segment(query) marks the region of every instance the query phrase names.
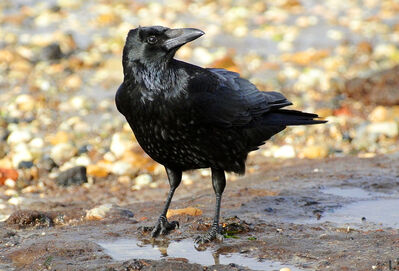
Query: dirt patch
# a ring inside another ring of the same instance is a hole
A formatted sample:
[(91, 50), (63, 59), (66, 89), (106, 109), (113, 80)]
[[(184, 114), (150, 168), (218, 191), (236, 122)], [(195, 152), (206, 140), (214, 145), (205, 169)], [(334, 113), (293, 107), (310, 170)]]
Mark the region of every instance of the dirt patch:
[[(33, 193), (29, 209), (15, 212), (0, 228), (0, 268), (7, 270), (209, 270), (278, 270), (284, 266), (293, 270), (399, 270), (395, 260), (399, 257), (399, 220), (395, 221), (395, 205), (388, 209), (386, 214), (391, 220), (380, 219), (372, 214), (372, 209), (386, 202), (394, 202), (399, 199), (399, 158), (398, 154), (365, 159), (351, 157), (328, 159), (316, 161), (291, 160), (271, 166), (269, 162), (257, 161), (260, 167), (257, 173), (229, 182), (223, 198), (221, 222), (225, 230), (223, 242), (195, 248), (193, 238), (207, 230), (211, 224), (214, 205), (214, 197), (209, 178), (178, 190), (171, 207), (175, 209), (192, 206), (203, 211), (203, 215), (191, 216), (184, 213), (173, 217), (182, 226), (169, 235), (154, 240), (140, 228), (154, 225), (169, 187), (145, 188), (133, 202), (111, 203), (117, 198), (108, 192), (113, 183), (102, 183), (100, 188), (95, 185), (84, 193), (79, 192), (83, 188), (75, 187), (65, 194), (65, 188), (48, 192), (45, 198), (37, 198)], [(349, 207), (368, 203), (369, 209), (351, 214), (342, 219), (338, 216)], [(94, 209), (105, 210), (98, 219), (88, 219), (87, 212)], [(56, 219), (61, 216), (65, 218), (61, 223)], [(192, 250), (191, 257), (185, 250)], [(88, 203), (84, 198), (92, 198)], [(101, 198), (97, 193), (104, 193)]]

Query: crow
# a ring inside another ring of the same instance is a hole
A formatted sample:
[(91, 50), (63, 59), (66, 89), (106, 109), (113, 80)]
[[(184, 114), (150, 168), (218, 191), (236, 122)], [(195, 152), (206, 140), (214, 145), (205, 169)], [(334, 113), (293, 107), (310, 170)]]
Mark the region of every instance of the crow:
[(244, 174), (245, 170), (245, 163), (248, 153), (255, 150), (267, 140), (290, 125), (304, 125), (325, 123), (317, 115), (294, 110), (281, 109), (292, 104), (281, 93), (259, 91), (253, 84), (236, 73), (223, 69), (201, 67), (174, 59), (175, 53), (181, 46), (202, 36), (205, 32), (194, 28), (173, 29), (161, 26), (141, 27), (130, 30), (127, 36), (122, 59), (124, 79), (116, 93), (115, 100), (118, 111), (124, 115), (141, 147), (151, 158), (165, 167), (169, 182), (170, 188), (163, 210), (151, 234), (152, 238), (166, 234), (180, 225), (176, 221), (168, 222), (166, 218), (167, 211), (175, 191), (181, 181), (183, 171), (204, 168), (211, 168), (213, 188), (216, 196), (216, 204), (212, 227), (206, 234), (198, 236), (194, 241), (200, 244), (221, 238), (219, 222), (221, 199), (226, 184), (225, 171)]

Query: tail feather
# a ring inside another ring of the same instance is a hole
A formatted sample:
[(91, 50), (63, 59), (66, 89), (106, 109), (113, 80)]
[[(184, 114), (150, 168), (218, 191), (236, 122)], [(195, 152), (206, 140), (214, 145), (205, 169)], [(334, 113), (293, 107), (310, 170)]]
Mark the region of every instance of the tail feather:
[(261, 121), (255, 123), (252, 127), (248, 127), (245, 131), (248, 142), (248, 147), (249, 151), (255, 150), (267, 140), (273, 136), (286, 128), (286, 126), (295, 125), (306, 125), (319, 124), (327, 122), (327, 121), (319, 119), (317, 114), (308, 113), (295, 110), (278, 109), (278, 110), (266, 113), (262, 117)]
[(293, 125), (308, 125), (326, 123), (326, 120), (316, 119), (320, 117), (316, 114), (303, 112), (302, 111), (292, 110), (280, 109), (273, 112), (269, 112), (262, 117), (262, 123), (267, 126), (282, 125), (286, 126)]

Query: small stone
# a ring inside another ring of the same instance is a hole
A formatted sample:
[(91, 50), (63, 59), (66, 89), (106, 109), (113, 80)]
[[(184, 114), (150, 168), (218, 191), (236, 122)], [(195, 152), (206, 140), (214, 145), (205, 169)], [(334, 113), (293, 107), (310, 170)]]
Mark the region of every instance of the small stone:
[(73, 157), (77, 153), (77, 149), (70, 143), (60, 143), (62, 144), (58, 144), (51, 149), (51, 153), (50, 156), (57, 164), (61, 164), (66, 161)]
[[(80, 88), (82, 84), (82, 80), (80, 76), (79, 75), (74, 73), (66, 77), (63, 83), (64, 87), (65, 87), (70, 90), (76, 90)], [(71, 105), (78, 109), (83, 107), (85, 105), (84, 100), (78, 97), (79, 101), (77, 101), (73, 99), (71, 101)], [(81, 106), (78, 108), (76, 107)]]
[(87, 153), (94, 148), (90, 145), (87, 144), (82, 146), (78, 149), (78, 153), (79, 155), (82, 154)]
[(13, 168), (17, 168), (18, 166), (21, 162), (25, 162), (32, 161), (33, 159), (32, 153), (29, 150), (26, 144), (24, 143), (20, 143), (22, 144), (19, 144), (15, 147), (13, 156), (12, 157)]
[(7, 139), (7, 143), (11, 145), (18, 145), (16, 144), (27, 142), (31, 140), (32, 139), (32, 135), (29, 131), (25, 130), (16, 130), (12, 132), (11, 132)]
[(18, 195), (18, 192), (14, 189), (6, 189), (8, 190), (4, 191), (4, 194), (5, 196), (14, 197)]
[(79, 0), (58, 0), (57, 3), (60, 8), (65, 9), (75, 9), (79, 8), (82, 4), (83, 3)]
[(134, 171), (131, 164), (128, 163), (123, 161), (116, 161), (111, 167), (111, 172), (116, 175), (130, 175), (134, 173)]
[(87, 177), (86, 171), (86, 167), (82, 166), (78, 166), (69, 169), (65, 171), (61, 172), (55, 180), (58, 185), (62, 186), (79, 185), (88, 182)]
[(126, 184), (130, 184), (130, 179), (131, 181), (130, 177), (126, 176), (121, 176), (117, 178), (118, 183)]
[(76, 158), (75, 162), (74, 160), (75, 165), (82, 166), (86, 166), (86, 167), (92, 163), (91, 160), (89, 156), (85, 154), (83, 154)]
[(125, 133), (115, 133), (112, 137), (110, 148), (111, 152), (117, 157), (120, 157), (124, 155), (124, 153), (131, 149), (133, 146), (132, 137), (129, 135)]
[(50, 60), (58, 60), (62, 58), (63, 56), (60, 46), (58, 43), (53, 43), (49, 45), (44, 47), (41, 52), (41, 59)]
[(280, 271), (291, 271), (291, 269), (287, 267), (283, 267), (285, 268), (281, 268)]
[(323, 158), (327, 157), (328, 153), (328, 149), (327, 146), (319, 145), (311, 145), (313, 146), (308, 146), (303, 149), (302, 154), (303, 157), (311, 159)]
[(19, 205), (23, 202), (24, 198), (17, 196), (13, 196), (15, 197), (10, 198), (7, 202), (12, 205), (18, 206)]
[(36, 102), (32, 96), (26, 94), (22, 94), (22, 95), (17, 96), (15, 101), (17, 106), (19, 110), (26, 112), (30, 112), (30, 111), (34, 110)]
[(32, 149), (42, 149), (44, 146), (44, 142), (42, 138), (36, 137), (37, 138), (33, 138), (29, 143), (29, 148)]
[(6, 179), (4, 183), (7, 187), (11, 188), (15, 188), (16, 184), (16, 181), (12, 179), (8, 178), (10, 179)]
[(167, 218), (169, 218), (173, 216), (179, 215), (183, 215), (196, 216), (202, 215), (203, 211), (200, 209), (192, 207), (186, 207), (188, 208), (178, 209), (169, 209), (166, 215)]
[(367, 132), (371, 134), (377, 134), (375, 135), (382, 134), (392, 138), (398, 136), (399, 130), (398, 124), (394, 121), (387, 121), (389, 122), (385, 122), (373, 123), (367, 126)]
[(214, 56), (211, 54), (210, 54), (208, 50), (203, 47), (196, 47), (193, 51), (193, 58), (194, 58), (201, 62), (202, 65), (208, 65), (214, 61)]
[(112, 208), (112, 204), (104, 204), (97, 207), (91, 209), (86, 212), (86, 219), (89, 220), (100, 220), (104, 219), (107, 214)]
[(18, 165), (18, 169), (28, 169), (33, 167), (34, 165), (32, 161), (21, 161)]
[(56, 135), (51, 135), (47, 137), (47, 140), (51, 143), (49, 144), (55, 145), (62, 144), (60, 143), (65, 143), (69, 142), (71, 138), (70, 134), (64, 131), (60, 131), (55, 134)]
[(296, 155), (294, 147), (290, 145), (283, 145), (274, 152), (273, 155), (276, 158), (292, 158)]
[(389, 112), (386, 107), (382, 106), (377, 106), (370, 114), (368, 118), (371, 122), (383, 122), (389, 119)]
[(49, 172), (54, 168), (57, 168), (58, 166), (54, 161), (52, 158), (48, 157), (44, 158), (39, 164), (39, 168), (41, 168)]
[(43, 190), (39, 187), (35, 185), (31, 185), (29, 186), (28, 186), (22, 189), (21, 192), (24, 193), (37, 193)]
[(108, 169), (102, 166), (98, 165), (88, 165), (87, 168), (87, 174), (90, 176), (102, 178), (108, 176), (109, 174), (109, 173)]
[(11, 179), (15, 181), (17, 180), (19, 175), (18, 173), (19, 172), (13, 169), (1, 168), (0, 169), (0, 185), (4, 184), (7, 179)]
[(149, 185), (152, 181), (152, 176), (148, 174), (142, 174), (138, 176), (134, 179), (135, 184), (139, 186), (144, 186)]

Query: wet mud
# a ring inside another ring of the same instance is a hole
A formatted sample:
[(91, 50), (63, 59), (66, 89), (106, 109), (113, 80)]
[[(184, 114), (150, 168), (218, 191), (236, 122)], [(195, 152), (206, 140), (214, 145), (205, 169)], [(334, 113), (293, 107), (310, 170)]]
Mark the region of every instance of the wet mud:
[(315, 161), (297, 160), (272, 161), (265, 159), (254, 160), (259, 166), (256, 172), (229, 181), (223, 199), (221, 220), (224, 230), (224, 241), (196, 247), (192, 239), (204, 232), (211, 226), (214, 202), (214, 197), (209, 178), (205, 177), (189, 186), (179, 188), (170, 208), (179, 209), (190, 206), (202, 210), (202, 214), (193, 216), (184, 213), (169, 218), (180, 222), (180, 228), (165, 236), (154, 239), (142, 229), (155, 223), (168, 189), (166, 182), (164, 186), (128, 192), (118, 202), (110, 191), (113, 184), (112, 180), (88, 190), (78, 187), (53, 189), (44, 198), (32, 193), (27, 205), (23, 205), (0, 225), (0, 270), (292, 270), (399, 270), (397, 259), (399, 255), (399, 167), (399, 154), (367, 158), (350, 157), (327, 159)]

